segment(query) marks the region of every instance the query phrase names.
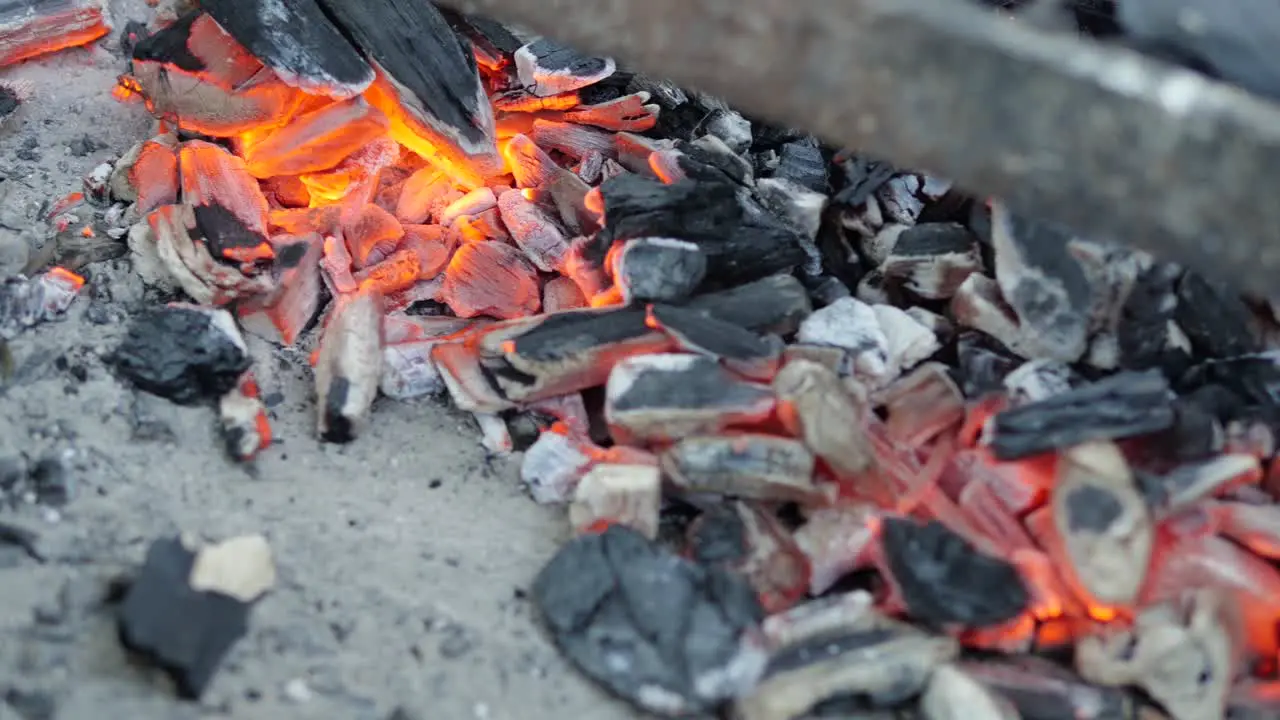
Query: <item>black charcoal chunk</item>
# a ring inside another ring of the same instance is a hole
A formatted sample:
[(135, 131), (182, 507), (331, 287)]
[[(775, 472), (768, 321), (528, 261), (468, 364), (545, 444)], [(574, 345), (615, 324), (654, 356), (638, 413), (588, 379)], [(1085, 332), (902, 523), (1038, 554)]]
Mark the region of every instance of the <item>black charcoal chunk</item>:
[(521, 84), (535, 96), (544, 97), (573, 91), (590, 85), (606, 78), (614, 73), (616, 66), (612, 59), (586, 56), (567, 46), (562, 45), (546, 38), (541, 38), (518, 49), (514, 54), (517, 73)]
[(1184, 331), (1198, 355), (1208, 358), (1227, 358), (1257, 352), (1262, 349), (1250, 326), (1250, 311), (1240, 296), (1224, 284), (1212, 282), (1197, 273), (1186, 272), (1177, 286), (1177, 301), (1175, 317), (1180, 328)]
[(745, 159), (735, 153), (716, 136), (709, 135), (691, 142), (681, 143), (678, 147), (682, 154), (677, 160), (678, 164), (688, 177), (697, 180), (722, 181), (728, 180), (740, 185), (750, 184), (754, 169)]
[[(716, 107), (700, 122), (701, 130), (706, 134), (717, 138), (734, 153), (741, 154), (746, 152), (752, 144), (752, 130), (750, 121), (740, 114), (725, 107)], [(710, 99), (704, 96), (700, 100), (705, 104), (710, 104)]]
[(622, 288), (626, 298), (633, 301), (678, 301), (689, 297), (702, 282), (707, 272), (707, 259), (699, 246), (694, 243), (666, 238), (636, 238), (626, 242), (617, 256), (613, 271), (615, 282)]
[(23, 100), (15, 88), (7, 84), (0, 83), (0, 121), (2, 121), (17, 110)]
[(1073, 362), (1082, 355), (1086, 347), (1092, 293), (1083, 268), (1069, 250), (1070, 235), (1061, 228), (1012, 214), (1002, 206), (995, 206), (992, 217), (992, 239), (995, 256), (995, 274), (1004, 298), (1018, 316), (1027, 347), (1033, 351), (1034, 357)]
[(1112, 440), (1160, 432), (1172, 426), (1175, 420), (1174, 397), (1165, 378), (1157, 371), (1134, 372), (1127, 371), (1049, 398), (998, 413), (993, 420), (993, 435), (989, 445), (1000, 460), (1016, 459), (1093, 440)]
[(985, 554), (936, 520), (923, 525), (908, 519), (889, 517), (884, 520), (882, 534), (883, 549), (892, 575), (900, 588), (910, 614), (920, 620), (938, 625), (959, 624), (966, 627), (981, 627), (999, 624), (1018, 616), (1026, 609), (1029, 596), (1016, 568), (1000, 559)]
[(888, 163), (850, 154), (836, 157), (835, 164), (842, 172), (841, 182), (837, 183), (839, 188), (832, 199), (833, 204), (839, 204), (856, 207), (864, 204), (886, 183), (897, 174), (898, 170)]
[(1123, 304), (1116, 328), (1120, 367), (1132, 370), (1142, 370), (1154, 368), (1166, 369), (1166, 374), (1176, 375), (1185, 370), (1190, 358), (1186, 351), (1170, 346), (1170, 326), (1178, 306), (1178, 299), (1175, 292), (1181, 269), (1169, 263), (1156, 263), (1139, 274)]
[(1235, 403), (1228, 402), (1225, 395), (1218, 393), (1215, 406), (1219, 419), (1224, 425), (1230, 420), (1259, 417), (1275, 425), (1280, 425), (1280, 356), (1272, 352), (1229, 359), (1207, 361), (1193, 367), (1178, 380), (1176, 388), (1180, 393), (1188, 393), (1210, 385), (1218, 386), (1235, 398)]
[(777, 358), (781, 349), (781, 343), (771, 342), (765, 338), (738, 325), (716, 318), (705, 312), (670, 305), (654, 304), (650, 310), (650, 316), (663, 331), (673, 337), (682, 348), (720, 359), (748, 362)]
[(132, 60), (149, 61), (171, 65), (185, 71), (197, 73), (206, 69), (204, 62), (193, 54), (187, 43), (194, 24), (204, 13), (199, 11), (193, 11), (185, 14), (176, 21), (152, 34), (142, 38), (135, 44), (131, 54)]
[(564, 546), (536, 577), (531, 595), (558, 647), (584, 673), (614, 693), (651, 712), (671, 717), (707, 712), (753, 685), (765, 665), (765, 653), (754, 639), (763, 613), (751, 589), (744, 580), (673, 555), (632, 530), (615, 524), (602, 533), (578, 537)]
[(816, 192), (825, 193), (828, 189), (828, 178), (827, 165), (816, 139), (811, 137), (782, 144), (779, 153), (779, 162), (772, 177), (787, 179)]
[(287, 83), (306, 90), (348, 98), (362, 92), (374, 80), (374, 72), (358, 51), (324, 13), (316, 0), (268, 0), (247, 4), (240, 0), (202, 0), (200, 6), (229, 34)]
[(686, 179), (670, 184), (632, 174), (625, 174), (607, 180), (599, 188), (604, 205), (605, 223), (591, 248), (592, 259), (600, 262), (614, 241), (643, 237), (669, 237), (697, 243), (707, 257), (707, 279), (718, 285), (731, 286), (790, 270), (806, 261), (807, 257), (797, 232), (763, 209), (746, 207), (737, 185), (729, 182), (698, 181)]
[[(266, 545), (252, 541), (233, 548), (230, 541), (222, 546), (237, 553), (237, 557), (202, 558), (210, 549), (195, 550), (181, 538), (163, 538), (152, 543), (142, 568), (130, 586), (119, 608), (117, 622), (120, 639), (124, 646), (155, 663), (172, 677), (182, 698), (197, 699), (202, 695), (229, 650), (247, 632), (249, 616), (254, 603), (274, 578), (274, 568), (261, 557)], [(250, 575), (241, 573), (264, 573), (250, 583), (227, 587), (213, 584), (213, 579), (240, 583)], [(229, 563), (238, 566), (229, 571)]]
[(993, 341), (978, 332), (965, 332), (958, 337), (956, 348), (958, 363), (959, 384), (966, 397), (976, 398), (991, 392), (1003, 390), (1005, 378), (1023, 364), (1023, 361), (1001, 348), (992, 347)]
[(251, 359), (230, 315), (222, 310), (209, 310), (187, 306), (172, 305), (147, 311), (135, 317), (125, 337), (110, 359), (121, 374), (141, 389), (180, 404), (193, 404), (203, 400), (218, 399), (236, 386), (241, 376), (251, 365)]
[(449, 22), (456, 32), (469, 41), (477, 51), (491, 58), (500, 58), (507, 62), (511, 61), (514, 54), (523, 44), (519, 39), (500, 23), (482, 16), (463, 14), (451, 8), (439, 7), (442, 14)]
[(960, 223), (923, 223), (908, 228), (899, 235), (880, 268), (886, 278), (902, 279), (907, 289), (926, 299), (949, 299), (969, 275), (982, 269), (982, 261), (976, 236)]
[(344, 0), (318, 0), (324, 11), (363, 52), (412, 96), (407, 108), (425, 111), (426, 120), (442, 123), (472, 146), (464, 151), (492, 144), (492, 113), (479, 77), (474, 56), (458, 39), (434, 3), (414, 0), (365, 0), (355, 3)]

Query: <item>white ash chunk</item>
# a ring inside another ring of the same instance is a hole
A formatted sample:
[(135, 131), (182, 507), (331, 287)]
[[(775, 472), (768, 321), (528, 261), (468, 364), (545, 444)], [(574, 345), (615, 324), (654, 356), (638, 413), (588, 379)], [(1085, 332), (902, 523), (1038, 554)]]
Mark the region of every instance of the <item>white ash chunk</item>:
[(511, 435), (510, 430), (505, 420), (499, 414), (485, 413), (472, 413), (481, 431), (481, 444), (488, 452), (494, 455), (507, 455), (514, 449), (514, 441)]
[(569, 511), (570, 524), (579, 532), (583, 532), (599, 521), (607, 520), (628, 526), (651, 540), (657, 538), (661, 498), (661, 471), (655, 466), (605, 463), (594, 466), (583, 478), (576, 489)]
[(540, 504), (562, 504), (570, 501), (579, 482), (593, 461), (582, 442), (564, 433), (547, 431), (541, 433), (537, 441), (525, 451), (520, 470), (521, 481), (527, 486), (533, 499)]
[(795, 532), (794, 537), (798, 546), (810, 562), (811, 572), (809, 593), (816, 596), (827, 591), (843, 576), (869, 563), (876, 538), (873, 520), (877, 514), (876, 508), (868, 505), (855, 505), (850, 507), (821, 508), (809, 515), (806, 523)]
[(1019, 405), (1036, 402), (1064, 393), (1072, 389), (1071, 381), (1073, 374), (1070, 366), (1059, 361), (1043, 359), (1027, 361), (1004, 378), (1003, 383), (1012, 404)]
[(702, 124), (707, 133), (720, 139), (733, 153), (742, 154), (749, 149), (753, 141), (750, 121), (739, 113), (727, 108), (718, 108), (711, 113)]
[(904, 311), (890, 305), (870, 305), (854, 298), (843, 298), (811, 314), (801, 325), (797, 338), (798, 342), (819, 345), (826, 345), (846, 348), (853, 360), (854, 375), (874, 390), (884, 387), (910, 368), (936, 352), (940, 346), (934, 333)]
[(935, 668), (920, 700), (920, 708), (926, 720), (1020, 720), (1021, 716), (1015, 707), (1007, 700), (954, 665), (948, 664)]
[[(272, 551), (264, 536), (254, 534), (232, 538), (219, 543), (203, 546), (197, 553), (188, 578), (190, 589), (199, 592), (209, 591), (232, 597), (244, 603), (252, 603), (264, 595), (275, 585), (277, 574)], [(184, 545), (197, 546), (195, 541), (184, 537)]]
[(503, 192), (498, 198), (498, 206), (502, 220), (513, 239), (528, 259), (541, 271), (550, 272), (561, 268), (569, 248), (569, 243), (558, 223), (536, 204), (527, 198), (522, 190), (511, 189)]
[(399, 400), (439, 394), (445, 390), (444, 380), (431, 358), (432, 349), (439, 343), (438, 339), (392, 344), (384, 348), (382, 370), (379, 382), (379, 390), (388, 397)]

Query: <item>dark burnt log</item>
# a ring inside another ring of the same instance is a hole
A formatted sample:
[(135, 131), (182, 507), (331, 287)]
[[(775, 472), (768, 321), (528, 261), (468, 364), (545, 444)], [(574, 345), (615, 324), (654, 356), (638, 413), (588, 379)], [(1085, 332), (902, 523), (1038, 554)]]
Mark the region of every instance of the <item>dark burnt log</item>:
[(599, 187), (605, 217), (604, 226), (597, 235), (593, 251), (600, 262), (614, 241), (643, 237), (666, 237), (685, 240), (699, 245), (707, 257), (707, 281), (730, 286), (755, 280), (802, 265), (807, 257), (799, 234), (750, 200), (742, 197), (743, 189), (729, 182), (683, 180), (670, 184), (628, 173), (611, 179)]
[(374, 72), (358, 51), (324, 13), (316, 0), (264, 0), (246, 3), (242, 0), (202, 0), (200, 6), (226, 31), (288, 84), (306, 91), (338, 98), (352, 97), (364, 91), (374, 80)]
[[(365, 54), (388, 83), (388, 89), (416, 122), (408, 125), (409, 130), (438, 146), (434, 149), (454, 164), (471, 162), (482, 166), (476, 171), (480, 176), (500, 170), (495, 140), (493, 114), (472, 52), (459, 41), (449, 24), (432, 3), (415, 0), (367, 0), (357, 3), (344, 0), (319, 0), (321, 7)], [(386, 112), (385, 104), (370, 96), (370, 102)], [(410, 144), (410, 148), (423, 155), (422, 151)], [(455, 168), (461, 174), (470, 168)]]
[(501, 24), (485, 17), (464, 14), (450, 8), (438, 8), (457, 34), (471, 44), (475, 52), (477, 61), (480, 65), (491, 71), (497, 71), (512, 64), (515, 52), (522, 46), (522, 42)]

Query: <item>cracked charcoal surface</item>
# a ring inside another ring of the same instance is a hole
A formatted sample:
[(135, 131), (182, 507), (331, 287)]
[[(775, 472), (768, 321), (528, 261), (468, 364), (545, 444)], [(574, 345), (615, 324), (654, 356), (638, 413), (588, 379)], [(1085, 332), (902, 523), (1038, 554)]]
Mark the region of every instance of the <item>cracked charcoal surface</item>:
[(743, 634), (762, 619), (762, 611), (751, 589), (743, 580), (672, 555), (631, 530), (616, 525), (597, 535), (581, 536), (567, 543), (536, 577), (531, 594), (558, 646), (582, 671), (613, 692), (641, 706), (653, 695), (645, 688), (660, 688), (681, 698), (689, 712), (706, 712), (716, 706), (723, 698), (700, 696), (694, 686), (695, 677), (728, 664), (737, 655)]
[(889, 517), (884, 520), (882, 542), (889, 568), (902, 593), (911, 616), (925, 622), (942, 625), (955, 623), (968, 627), (980, 627), (999, 624), (1015, 617), (1026, 609), (1029, 597), (1016, 568), (999, 559), (983, 554), (958, 535), (934, 520), (923, 525), (910, 520)]
[(199, 311), (183, 308), (163, 307), (146, 311), (135, 318), (124, 339), (114, 353), (112, 360), (119, 372), (143, 390), (181, 404), (189, 404), (220, 397), (234, 387), (241, 376), (251, 365), (251, 359), (233, 340), (213, 325), (209, 316)]
[(1226, 358), (1257, 352), (1263, 347), (1250, 328), (1250, 310), (1239, 296), (1220, 284), (1211, 282), (1198, 274), (1188, 272), (1177, 285), (1177, 302), (1175, 318), (1180, 328), (1185, 332), (1193, 347), (1203, 358)]
[(998, 413), (993, 422), (994, 431), (990, 445), (997, 457), (1003, 460), (1016, 459), (1093, 440), (1117, 439), (1153, 433), (1168, 429), (1175, 421), (1174, 398), (1165, 379), (1156, 371), (1120, 373), (1091, 384), (1036, 402)]

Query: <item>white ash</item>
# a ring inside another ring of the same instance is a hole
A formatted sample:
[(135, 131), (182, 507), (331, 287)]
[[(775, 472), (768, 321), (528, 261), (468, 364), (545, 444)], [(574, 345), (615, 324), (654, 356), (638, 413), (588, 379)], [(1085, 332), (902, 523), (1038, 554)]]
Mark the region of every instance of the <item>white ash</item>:
[(543, 432), (535, 442), (525, 452), (520, 469), (521, 480), (528, 488), (533, 499), (540, 504), (560, 504), (569, 502), (583, 474), (592, 462), (592, 458), (584, 452), (579, 442), (565, 434), (556, 432)]
[(740, 155), (750, 148), (752, 141), (751, 122), (739, 113), (726, 107), (714, 111), (704, 123), (703, 127), (708, 134), (713, 135), (723, 142), (731, 151)]
[(662, 494), (661, 471), (655, 466), (603, 463), (591, 468), (579, 482), (569, 508), (570, 524), (580, 532), (587, 529), (595, 522), (605, 520), (617, 522), (630, 527), (651, 540), (657, 538)]
[(514, 449), (514, 442), (507, 424), (500, 415), (488, 413), (472, 413), (481, 432), (481, 444), (488, 452), (494, 455), (506, 455)]
[(874, 390), (886, 386), (904, 372), (940, 349), (937, 339), (929, 329), (900, 309), (887, 305), (870, 305), (854, 298), (844, 298), (816, 311), (802, 322), (796, 340), (802, 343), (842, 347), (852, 356), (854, 376)]
[(1071, 387), (1072, 370), (1068, 365), (1059, 361), (1041, 359), (1026, 362), (1005, 377), (1003, 382), (1012, 404), (1017, 405), (1035, 402), (1069, 391)]

